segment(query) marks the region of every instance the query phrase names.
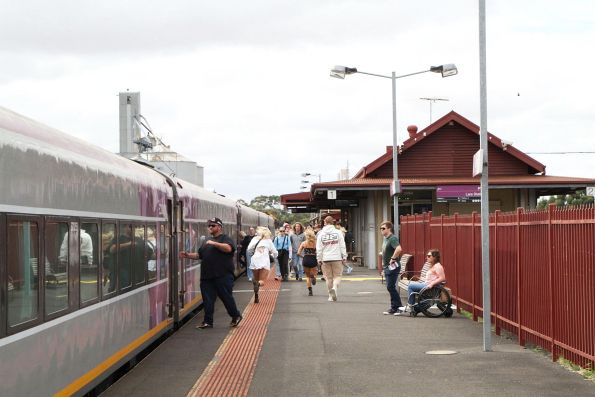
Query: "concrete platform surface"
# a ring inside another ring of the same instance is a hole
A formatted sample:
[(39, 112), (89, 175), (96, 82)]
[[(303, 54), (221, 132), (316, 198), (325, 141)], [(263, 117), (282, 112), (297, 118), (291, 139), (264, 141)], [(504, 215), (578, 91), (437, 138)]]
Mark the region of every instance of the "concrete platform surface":
[[(493, 352), (483, 352), (482, 326), (456, 313), (452, 318), (400, 317), (382, 315), (389, 305), (388, 292), (375, 271), (357, 267), (351, 275), (346, 275), (339, 289), (337, 302), (329, 302), (324, 282), (319, 281), (314, 288), (314, 296), (308, 297), (305, 282), (294, 281), (279, 283), (281, 289), (248, 393), (252, 397), (283, 395), (287, 397), (330, 396), (595, 396), (595, 384), (551, 361), (550, 357), (520, 347), (514, 339), (492, 335)], [(202, 321), (202, 312), (159, 347), (124, 378), (105, 392), (105, 396), (185, 396), (205, 368), (229, 331), (229, 318), (218, 301), (214, 329), (198, 331), (193, 327)], [(251, 303), (251, 285), (243, 278), (236, 283), (235, 296), (241, 309)], [(427, 351), (453, 350), (453, 355), (427, 355)]]

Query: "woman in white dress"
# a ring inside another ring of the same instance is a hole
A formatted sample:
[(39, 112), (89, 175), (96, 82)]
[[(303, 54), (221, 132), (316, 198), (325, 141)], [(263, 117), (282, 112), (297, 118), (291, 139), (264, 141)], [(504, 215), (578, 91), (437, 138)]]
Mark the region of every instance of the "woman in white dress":
[(264, 285), (264, 281), (268, 276), (270, 270), (271, 258), (277, 258), (278, 253), (271, 240), (271, 233), (267, 227), (258, 227), (256, 230), (256, 236), (251, 241), (247, 249), (249, 251), (253, 253), (249, 266), (253, 273), (254, 303), (259, 303), (259, 298), (258, 293), (260, 285)]

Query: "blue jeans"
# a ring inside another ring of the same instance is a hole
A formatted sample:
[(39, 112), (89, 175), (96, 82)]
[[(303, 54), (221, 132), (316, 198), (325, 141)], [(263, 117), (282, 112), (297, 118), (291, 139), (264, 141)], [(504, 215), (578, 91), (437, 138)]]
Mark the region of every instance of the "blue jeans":
[(235, 318), (240, 316), (240, 312), (237, 308), (236, 303), (233, 297), (233, 292), (234, 278), (233, 274), (226, 274), (226, 275), (218, 278), (201, 280), (200, 287), (203, 300), (204, 312), (204, 322), (213, 325), (213, 320), (214, 308), (217, 297), (221, 299), (230, 317)]
[(410, 282), (408, 288), (408, 302), (411, 306), (415, 304), (415, 295), (412, 295), (412, 294), (420, 291), (427, 286), (427, 283), (423, 282)]
[(304, 272), (302, 262), (302, 257), (297, 255), (296, 253), (292, 253), (292, 265), (294, 268), (296, 273), (296, 277), (302, 278), (304, 274)]
[(390, 295), (391, 309), (396, 312), (402, 305), (401, 299), (397, 288), (398, 276), (400, 271), (400, 267), (395, 268), (397, 269), (392, 270), (388, 269), (388, 268), (384, 270), (384, 273), (386, 281), (387, 289)]
[(248, 252), (246, 254), (247, 268), (246, 272), (247, 276), (248, 279), (252, 280), (253, 278), (253, 272), (251, 268), (250, 270), (250, 265), (253, 254), (252, 254)]

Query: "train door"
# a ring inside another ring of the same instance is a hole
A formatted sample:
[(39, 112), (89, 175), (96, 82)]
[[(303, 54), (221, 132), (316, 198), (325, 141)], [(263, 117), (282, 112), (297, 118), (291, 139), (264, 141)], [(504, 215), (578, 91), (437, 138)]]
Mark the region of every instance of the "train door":
[[(185, 247), (188, 234), (186, 228), (188, 226), (183, 223), (183, 203), (178, 201), (177, 206), (176, 224), (177, 236), (177, 253), (188, 250)], [(185, 305), (184, 301), (186, 280), (185, 263), (188, 259), (180, 259), (178, 253), (176, 256), (176, 261), (178, 288), (178, 294), (179, 310), (183, 309)]]
[(179, 226), (178, 217), (179, 205), (174, 205), (174, 201), (168, 198), (167, 207), (169, 223), (169, 233), (170, 237), (169, 242), (169, 285), (169, 316), (173, 318), (175, 324), (177, 324), (179, 319), (179, 297), (178, 292), (179, 280), (178, 239), (178, 234)]

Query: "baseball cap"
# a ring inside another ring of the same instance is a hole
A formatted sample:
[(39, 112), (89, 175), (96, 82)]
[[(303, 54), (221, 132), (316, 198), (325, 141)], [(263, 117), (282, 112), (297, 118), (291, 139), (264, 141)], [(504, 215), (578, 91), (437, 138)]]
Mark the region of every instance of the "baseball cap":
[(213, 217), (215, 218), (208, 219), (207, 224), (207, 225), (211, 225), (215, 224), (221, 226), (223, 226), (223, 223), (221, 219), (217, 217)]

